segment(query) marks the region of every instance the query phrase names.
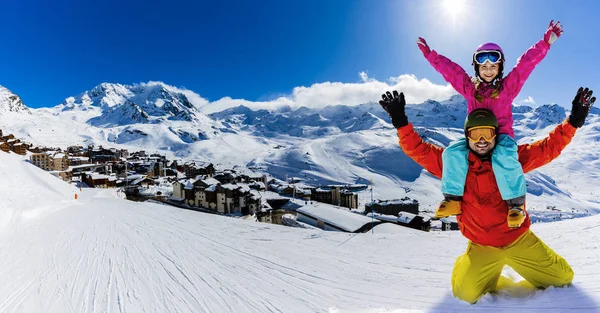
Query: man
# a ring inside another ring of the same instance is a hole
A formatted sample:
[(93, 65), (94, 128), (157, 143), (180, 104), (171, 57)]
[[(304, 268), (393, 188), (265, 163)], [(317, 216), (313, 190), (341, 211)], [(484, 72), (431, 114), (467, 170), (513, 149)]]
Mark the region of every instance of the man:
[[(574, 273), (568, 263), (545, 244), (530, 231), (530, 220), (527, 213), (519, 220), (507, 220), (507, 205), (500, 195), (491, 164), (490, 156), (495, 146), (498, 123), (492, 112), (481, 108), (470, 113), (465, 122), (464, 128), (470, 150), (468, 158), (469, 165), (464, 194), (461, 205), (462, 211), (457, 217), (461, 233), (469, 240), (466, 252), (456, 260), (452, 276), (452, 288), (454, 296), (470, 303), (476, 303), (486, 292), (496, 291), (503, 265), (508, 265), (535, 287), (546, 288), (550, 286), (561, 287), (571, 283)], [(580, 88), (573, 101), (570, 116), (544, 139), (531, 144), (518, 145), (519, 160), (525, 173), (541, 167), (559, 156), (561, 152), (571, 140), (577, 129), (583, 125), (591, 107), (595, 101), (591, 90)], [(405, 111), (405, 100), (403, 94), (394, 90), (393, 95), (389, 92), (383, 95), (380, 103), (390, 116), (398, 134), (400, 146), (406, 154), (439, 179), (442, 175), (442, 148), (424, 142), (408, 121)]]

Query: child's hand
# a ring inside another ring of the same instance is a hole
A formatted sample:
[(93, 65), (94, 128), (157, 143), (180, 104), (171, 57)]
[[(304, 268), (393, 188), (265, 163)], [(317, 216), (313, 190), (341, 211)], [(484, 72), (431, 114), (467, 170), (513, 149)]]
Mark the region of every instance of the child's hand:
[(425, 57), (426, 59), (431, 51), (431, 50), (427, 43), (426, 42), (424, 38), (419, 37), (417, 41), (418, 46), (419, 48), (422, 52)]
[(554, 24), (553, 23), (554, 21), (552, 20), (549, 25), (544, 35), (544, 40), (550, 45), (551, 45), (562, 35), (563, 31), (562, 25), (558, 22)]

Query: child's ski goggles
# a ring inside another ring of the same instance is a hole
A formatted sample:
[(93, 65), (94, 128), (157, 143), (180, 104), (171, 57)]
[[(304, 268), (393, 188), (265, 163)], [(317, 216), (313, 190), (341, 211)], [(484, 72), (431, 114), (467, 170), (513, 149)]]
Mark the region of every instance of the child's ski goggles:
[(500, 52), (499, 51), (491, 50), (485, 50), (483, 51), (479, 51), (475, 53), (474, 58), (474, 62), (480, 65), (484, 64), (487, 61), (491, 62), (493, 65), (502, 61), (502, 56)]
[(494, 138), (496, 137), (496, 132), (495, 127), (491, 126), (478, 126), (480, 127), (476, 127), (470, 128), (467, 132), (467, 136), (469, 140), (476, 142), (480, 141), (482, 139), (487, 142), (491, 143)]

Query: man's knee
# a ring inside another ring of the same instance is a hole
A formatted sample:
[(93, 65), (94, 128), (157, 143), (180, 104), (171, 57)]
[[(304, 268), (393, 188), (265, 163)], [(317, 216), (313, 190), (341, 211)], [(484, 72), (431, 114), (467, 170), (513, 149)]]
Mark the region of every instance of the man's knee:
[(452, 289), (454, 297), (472, 304), (476, 303), (483, 295), (484, 291), (477, 289), (474, 285), (470, 286), (466, 286), (464, 285), (460, 286), (453, 283)]
[(554, 276), (554, 281), (550, 282), (549, 286), (544, 286), (547, 287), (551, 286), (558, 287), (562, 287), (571, 284), (574, 277), (574, 271), (566, 261), (564, 258), (558, 257), (557, 265), (561, 268), (560, 273)]

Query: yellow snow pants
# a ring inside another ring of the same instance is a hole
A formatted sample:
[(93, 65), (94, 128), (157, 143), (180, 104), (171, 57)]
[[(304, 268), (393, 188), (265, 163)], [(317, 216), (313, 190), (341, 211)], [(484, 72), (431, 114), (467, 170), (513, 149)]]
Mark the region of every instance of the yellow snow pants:
[(539, 288), (546, 288), (550, 286), (561, 287), (571, 283), (574, 275), (573, 271), (565, 259), (558, 255), (529, 230), (509, 245), (504, 247), (484, 246), (469, 242), (466, 253), (457, 258), (452, 275), (452, 290), (455, 297), (470, 303), (476, 303), (485, 293), (496, 291), (502, 269), (506, 264), (512, 268), (534, 287)]

